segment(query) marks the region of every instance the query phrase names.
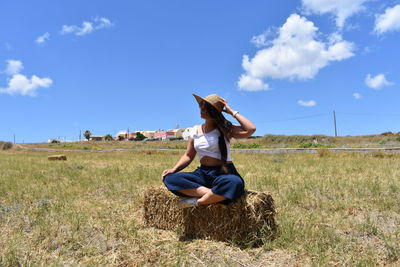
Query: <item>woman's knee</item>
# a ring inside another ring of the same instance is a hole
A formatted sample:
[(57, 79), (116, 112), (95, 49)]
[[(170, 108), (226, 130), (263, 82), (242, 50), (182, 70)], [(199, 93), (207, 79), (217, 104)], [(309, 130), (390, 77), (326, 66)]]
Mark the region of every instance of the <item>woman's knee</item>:
[(165, 185), (175, 185), (179, 184), (179, 179), (180, 179), (179, 175), (176, 174), (178, 173), (171, 173), (164, 176), (164, 180), (163, 181)]
[(244, 182), (242, 178), (240, 176), (232, 174), (228, 174), (222, 176), (217, 179), (216, 183), (226, 184), (234, 188), (244, 188)]
[(234, 187), (235, 186), (237, 188), (241, 190), (244, 190), (244, 183), (243, 179), (237, 176), (234, 176), (236, 177), (232, 179), (232, 183)]
[(229, 201), (223, 202), (223, 204), (227, 204), (231, 201), (233, 201), (240, 197), (244, 192), (244, 182), (242, 178), (240, 176), (232, 174), (225, 174), (227, 175), (222, 175), (220, 176), (214, 181), (212, 190), (215, 194), (223, 196), (229, 199)]

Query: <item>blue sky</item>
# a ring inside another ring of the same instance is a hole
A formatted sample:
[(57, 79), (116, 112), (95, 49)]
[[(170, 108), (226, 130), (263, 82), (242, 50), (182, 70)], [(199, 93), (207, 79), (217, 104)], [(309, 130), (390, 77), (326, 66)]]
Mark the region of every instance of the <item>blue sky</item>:
[[(17, 142), (40, 142), (59, 137), (77, 141), (80, 130), (90, 130), (94, 135), (115, 134), (121, 130), (151, 130), (189, 127), (202, 122), (192, 92), (202, 96), (216, 93), (227, 99), (233, 109), (239, 111), (257, 125), (256, 135), (273, 134), (334, 134), (332, 110), (336, 110), (338, 135), (356, 135), (400, 131), (399, 89), (400, 65), (399, 59), (400, 35), (400, 1), (354, 0), (248, 1), (173, 1), (12, 1), (0, 1), (0, 111), (1, 117), (0, 140), (12, 141), (15, 133)], [(226, 115), (232, 122), (237, 123), (234, 119)]]

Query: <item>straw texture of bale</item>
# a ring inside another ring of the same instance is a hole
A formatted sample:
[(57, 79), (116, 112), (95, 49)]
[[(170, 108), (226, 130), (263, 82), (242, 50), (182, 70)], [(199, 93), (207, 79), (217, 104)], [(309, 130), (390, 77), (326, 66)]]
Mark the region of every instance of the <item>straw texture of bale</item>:
[(51, 155), (53, 156), (48, 156), (48, 160), (67, 160), (67, 157), (64, 155)]
[(220, 241), (226, 241), (235, 243), (239, 245), (260, 245), (266, 239), (271, 239), (275, 236), (277, 229), (274, 217), (275, 213), (273, 198), (268, 194), (260, 192), (248, 191), (239, 199), (230, 205), (217, 204), (188, 208), (180, 208), (176, 204), (181, 198), (176, 196), (163, 187), (151, 187), (144, 194), (144, 221), (146, 225), (162, 229), (177, 231), (183, 239), (202, 238), (210, 239)]

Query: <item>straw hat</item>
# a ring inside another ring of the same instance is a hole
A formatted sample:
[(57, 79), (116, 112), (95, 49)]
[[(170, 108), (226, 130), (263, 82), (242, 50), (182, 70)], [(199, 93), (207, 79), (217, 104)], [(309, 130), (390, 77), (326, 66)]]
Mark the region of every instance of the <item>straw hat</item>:
[(212, 94), (207, 96), (203, 98), (195, 94), (192, 94), (200, 105), (201, 100), (202, 101), (205, 101), (211, 104), (218, 112), (222, 112), (222, 111), (224, 108), (224, 103), (222, 102), (222, 98), (216, 94)]

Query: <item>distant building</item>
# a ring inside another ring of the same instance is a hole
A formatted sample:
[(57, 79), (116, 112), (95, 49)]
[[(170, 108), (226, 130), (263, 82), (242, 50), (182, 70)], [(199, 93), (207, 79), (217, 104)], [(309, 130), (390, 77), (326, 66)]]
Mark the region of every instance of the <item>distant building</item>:
[(136, 132), (129, 132), (131, 133), (127, 133), (126, 138), (129, 140), (134, 140), (135, 139), (137, 135), (136, 136)]
[(154, 131), (148, 130), (138, 131), (134, 131), (129, 133), (125, 131), (121, 131), (116, 134), (116, 140), (135, 140), (136, 137), (138, 132), (145, 136), (146, 138), (150, 139), (167, 140), (175, 138), (183, 138), (183, 134), (186, 129), (182, 128), (183, 129), (171, 129), (167, 131), (161, 130), (161, 129)]
[(48, 139), (48, 141), (46, 142), (51, 143), (59, 143), (63, 141), (59, 138), (54, 138), (52, 139)]
[(179, 129), (172, 129), (167, 131), (172, 132), (174, 132), (175, 136), (173, 137), (178, 138), (182, 138), (182, 135), (185, 130), (186, 129), (183, 128)]
[(154, 137), (155, 138), (161, 140), (167, 140), (173, 138), (175, 138), (175, 132), (169, 131), (162, 131), (158, 132), (155, 132)]
[(192, 134), (192, 132), (194, 129), (193, 127), (189, 127), (185, 129), (184, 130), (182, 133), (182, 137), (184, 140), (188, 140), (189, 138)]
[(145, 137), (150, 138), (154, 138), (154, 136), (156, 132), (157, 131), (152, 131), (144, 130), (146, 131), (141, 131), (141, 135), (142, 133)]
[(105, 141), (104, 136), (91, 136), (89, 140), (92, 141), (104, 141), (104, 139)]

